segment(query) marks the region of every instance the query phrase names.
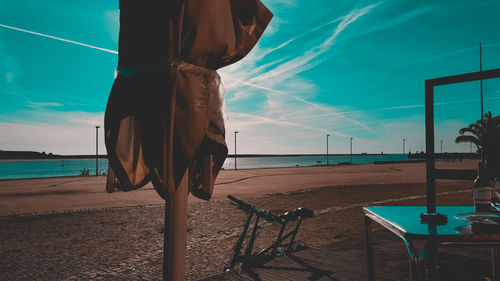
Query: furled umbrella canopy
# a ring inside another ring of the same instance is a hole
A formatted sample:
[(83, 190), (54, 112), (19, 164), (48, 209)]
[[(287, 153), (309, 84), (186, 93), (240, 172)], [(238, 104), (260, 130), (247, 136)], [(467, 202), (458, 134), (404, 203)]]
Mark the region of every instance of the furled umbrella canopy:
[(272, 18), (271, 12), (258, 0), (178, 0), (164, 1), (148, 0), (144, 1), (120, 0), (120, 21), (118, 73), (109, 96), (105, 117), (105, 138), (110, 164), (124, 190), (138, 189), (150, 181), (163, 199), (174, 192), (185, 172), (189, 167), (189, 190), (196, 196), (208, 200), (211, 196), (215, 179), (221, 168), (227, 155), (223, 114), (224, 89), (216, 70), (240, 60), (251, 51)]

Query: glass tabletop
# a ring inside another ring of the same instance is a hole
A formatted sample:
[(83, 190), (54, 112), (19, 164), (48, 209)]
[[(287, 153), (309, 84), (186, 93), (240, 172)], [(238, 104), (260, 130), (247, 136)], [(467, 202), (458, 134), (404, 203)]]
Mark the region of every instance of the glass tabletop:
[(447, 216), (447, 223), (443, 225), (428, 224), (420, 222), (420, 214), (427, 211), (426, 206), (369, 206), (363, 208), (365, 212), (370, 218), (394, 232), (406, 237), (411, 236), (418, 238), (422, 238), (432, 236), (439, 236), (453, 239), (472, 238), (482, 240), (500, 240), (500, 223), (494, 225), (486, 215), (493, 213), (485, 213), (484, 221), (479, 220), (483, 217), (478, 217), (474, 215), (474, 206), (436, 206), (437, 213), (443, 214)]

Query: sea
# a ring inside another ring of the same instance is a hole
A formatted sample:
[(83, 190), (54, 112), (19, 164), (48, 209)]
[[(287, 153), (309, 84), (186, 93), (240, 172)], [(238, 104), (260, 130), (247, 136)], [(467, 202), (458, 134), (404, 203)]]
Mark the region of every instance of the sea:
[[(44, 178), (67, 176), (75, 176), (85, 174), (96, 175), (96, 160), (95, 159), (75, 159), (25, 160), (8, 160), (0, 161), (0, 180), (11, 179)], [(281, 167), (297, 167), (321, 165), (327, 165), (327, 160), (326, 155), (300, 155), (296, 156), (263, 156), (241, 157), (236, 157), (236, 169), (276, 168)], [(352, 164), (370, 163), (377, 161), (395, 161), (408, 160), (406, 155), (400, 154), (352, 154)], [(351, 162), (351, 155), (329, 155), (328, 160), (328, 165), (334, 165)], [(108, 159), (99, 159), (97, 168), (99, 175), (107, 173)], [(229, 156), (223, 165), (223, 169), (235, 169), (235, 158)]]

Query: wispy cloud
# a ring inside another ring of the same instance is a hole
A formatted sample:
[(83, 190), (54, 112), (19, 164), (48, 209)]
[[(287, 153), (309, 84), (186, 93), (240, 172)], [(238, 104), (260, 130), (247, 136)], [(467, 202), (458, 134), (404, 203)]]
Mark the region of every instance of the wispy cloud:
[(19, 28), (2, 24), (0, 24), (0, 27), (8, 29), (22, 32), (51, 39), (57, 40), (63, 42), (82, 46), (110, 53), (117, 54), (119, 53), (117, 51), (99, 47), (71, 40), (58, 37), (41, 33), (24, 29)]
[(61, 107), (64, 105), (59, 103), (53, 102), (34, 102), (30, 101), (29, 103), (28, 101), (27, 107), (28, 107), (35, 110), (42, 109), (50, 107)]
[[(314, 119), (328, 117), (339, 116), (343, 116), (355, 113), (363, 113), (379, 111), (396, 110), (416, 108), (423, 108), (426, 106), (423, 104), (418, 104), (414, 105), (406, 105), (386, 107), (368, 109), (360, 110), (344, 111), (325, 114), (310, 114), (303, 116), (294, 117), (290, 117), (290, 119), (299, 119), (310, 118)], [(467, 100), (454, 101), (446, 102), (440, 102), (434, 103), (434, 106), (453, 105), (468, 105), (472, 103), (478, 103), (480, 99), (469, 99)], [(493, 97), (489, 98), (484, 98), (484, 101), (491, 101), (500, 100), (500, 98)]]
[(331, 48), (335, 40), (339, 35), (343, 31), (350, 25), (374, 8), (380, 4), (377, 3), (358, 10), (351, 11), (347, 16), (341, 17), (340, 23), (337, 26), (333, 31), (331, 35), (318, 46), (314, 47), (310, 50), (306, 51), (303, 55), (299, 56), (279, 65), (279, 66), (275, 68), (249, 80), (248, 83), (254, 84), (266, 82), (275, 84), (298, 74), (299, 73), (311, 68), (314, 65), (309, 63), (317, 57), (326, 52)]
[[(60, 154), (90, 154), (95, 152), (95, 125), (102, 125), (103, 121), (103, 113), (75, 112), (66, 112), (54, 110), (50, 107), (59, 105), (48, 103), (40, 103), (30, 110), (30, 121), (19, 119), (12, 119), (6, 122), (4, 117), (0, 123), (0, 148), (6, 150), (32, 150), (45, 151)], [(102, 136), (99, 141), (99, 151), (106, 151)], [(41, 107), (35, 108), (40, 105)]]
[[(313, 126), (299, 120), (292, 122), (286, 121), (289, 116), (302, 115), (321, 112), (331, 113), (339, 111), (331, 106), (310, 101), (315, 94), (303, 89), (314, 89), (312, 85), (298, 77), (299, 73), (311, 68), (321, 62), (315, 60), (331, 49), (339, 35), (359, 19), (381, 3), (377, 3), (360, 9), (352, 10), (345, 15), (319, 25), (304, 33), (285, 41), (274, 48), (264, 50), (256, 49), (249, 60), (234, 67), (222, 70), (222, 75), (229, 88), (234, 90), (238, 89), (233, 97), (229, 97), (226, 102), (230, 103), (249, 98), (249, 92), (258, 91), (266, 95), (265, 107), (260, 110), (262, 116), (246, 116), (241, 113), (235, 114), (230, 114), (230, 123), (237, 125), (233, 118), (237, 116), (241, 119), (237, 123), (238, 127), (253, 126), (264, 124), (270, 124), (289, 127), (298, 130), (307, 130), (309, 134), (328, 133), (342, 137), (347, 137), (345, 133), (325, 129), (332, 126), (325, 120), (317, 120)], [(283, 48), (297, 41), (316, 34), (322, 37), (328, 27), (333, 27), (329, 35), (318, 44), (313, 46), (302, 54), (286, 60), (282, 58), (267, 63), (255, 68), (255, 61), (261, 60), (272, 53), (279, 51)], [(371, 133), (375, 133), (374, 130), (359, 120), (344, 115), (339, 119), (359, 127)], [(247, 93), (242, 90), (245, 86), (251, 88)], [(245, 121), (243, 117), (250, 119)], [(323, 32), (318, 33), (319, 29)]]
[(279, 45), (278, 46), (265, 51), (258, 57), (260, 58), (264, 57), (268, 55), (285, 47), (291, 43), (295, 41), (303, 38), (309, 35), (314, 33), (323, 28), (328, 27), (346, 18), (346, 16), (343, 16), (328, 22), (315, 27), (303, 33), (284, 42)]
[[(347, 0), (328, 3), (316, 0), (302, 3), (296, 0), (263, 0), (276, 15), (269, 28), (250, 54), (240, 61), (219, 71), (228, 90), (227, 103), (229, 120), (226, 124), (228, 143), (232, 150), (232, 131), (238, 131), (238, 150), (244, 153), (316, 153), (324, 150), (325, 134), (329, 134), (334, 153), (345, 153), (348, 149), (347, 137), (354, 136), (355, 150), (375, 152), (398, 152), (403, 132), (412, 151), (423, 135), (423, 118), (424, 106), (415, 96), (422, 83), (416, 85), (421, 73), (438, 68), (436, 62), (462, 57), (476, 51), (477, 34), (457, 34), (448, 42), (422, 42), (417, 46), (409, 46), (413, 41), (405, 39), (410, 29), (417, 35), (429, 31), (427, 17), (437, 10), (433, 5), (401, 1), (365, 2), (364, 7)], [(87, 110), (89, 105), (71, 106), (69, 102), (76, 100), (43, 93), (37, 87), (25, 88), (30, 76), (29, 61), (21, 60), (15, 46), (16, 42), (2, 39), (0, 45), (0, 95), (6, 100), (15, 101), (16, 105), (0, 112), (0, 149), (40, 147), (54, 153), (90, 153), (94, 150), (95, 125), (102, 124), (103, 113), (67, 112), (71, 109)], [(117, 54), (115, 50), (72, 40), (34, 31), (25, 24), (0, 25), (5, 32), (22, 34), (71, 46), (89, 48), (99, 52)], [(102, 10), (92, 18), (103, 20), (100, 37), (117, 41), (119, 10)], [(439, 10), (445, 23), (429, 33), (434, 36), (453, 27), (459, 20), (455, 14), (465, 15), (462, 8), (456, 9), (447, 4), (440, 4)], [(435, 103), (441, 111), (467, 111), (462, 108), (478, 101), (441, 98), (444, 103)], [(485, 42), (496, 42), (492, 30), (484, 30)], [(435, 70), (437, 74), (458, 69), (456, 65), (445, 70)], [(498, 93), (495, 82), (491, 82), (490, 91)], [(481, 28), (481, 24), (473, 22), (470, 29)], [(79, 38), (91, 38), (90, 34), (77, 34)], [(50, 72), (51, 77), (57, 79), (58, 73)], [(50, 30), (38, 25), (38, 31)], [(491, 54), (490, 61), (496, 61), (496, 56)], [(18, 61), (7, 59), (12, 54)], [(493, 46), (499, 42), (482, 45)], [(34, 95), (39, 102), (32, 102)], [(50, 136), (46, 132), (58, 132)], [(17, 110), (14, 115), (7, 111)], [(456, 50), (448, 49), (456, 45)], [(450, 129), (450, 136), (455, 132)]]
[(269, 124), (279, 126), (291, 127), (315, 132), (325, 134), (323, 133), (332, 134), (342, 137), (347, 137), (347, 135), (337, 131), (305, 125), (298, 123), (283, 120), (279, 119), (275, 119), (268, 117), (250, 114), (240, 113), (229, 113), (234, 117), (246, 120), (241, 122), (239, 128), (247, 129), (251, 126), (254, 126), (264, 124)]

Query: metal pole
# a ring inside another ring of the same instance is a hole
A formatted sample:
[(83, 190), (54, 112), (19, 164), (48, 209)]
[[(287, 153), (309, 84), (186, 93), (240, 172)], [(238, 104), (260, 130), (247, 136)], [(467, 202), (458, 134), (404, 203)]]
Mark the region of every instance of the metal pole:
[(405, 158), (405, 143), (406, 139), (404, 138), (402, 139), (403, 145), (403, 161)]
[(237, 157), (236, 142), (237, 137), (236, 136), (238, 132), (239, 131), (235, 131), (234, 134), (235, 135), (234, 139), (235, 145), (234, 160), (234, 169), (237, 170)]
[(328, 143), (328, 137), (331, 136), (327, 134), (326, 137), (326, 157), (327, 167), (329, 164), (329, 158)]
[(443, 152), (443, 140), (441, 140), (440, 143), (440, 149), (441, 153), (440, 151), (441, 155)]
[[(484, 117), (483, 104), (483, 81), (481, 78), (480, 83), (480, 93), (481, 111), (481, 119), (483, 122)], [(480, 71), (482, 71), (482, 46), (480, 41), (480, 58), (479, 56), (480, 64)]]
[(434, 123), (434, 98), (433, 85), (430, 80), (425, 80), (425, 108), (426, 113), (425, 117), (426, 127), (426, 152), (426, 190), (427, 198), (426, 196), (427, 213), (432, 214), (436, 213), (435, 202), (435, 159)]
[(100, 127), (101, 126), (96, 126), (96, 178), (98, 175), (98, 130)]
[(189, 169), (186, 169), (186, 171), (174, 194), (169, 195), (165, 203), (164, 245), (163, 266), (163, 281), (181, 281), (185, 280), (186, 268), (186, 253), (187, 219), (188, 179)]
[[(484, 125), (484, 120), (483, 101), (483, 81), (481, 78), (480, 83), (480, 94), (481, 112), (481, 124)], [(480, 71), (482, 71), (482, 45), (480, 41), (480, 54), (479, 58), (480, 62)], [(484, 152), (482, 149), (481, 151), (481, 160), (484, 165), (485, 162)]]
[(350, 164), (352, 164), (352, 141), (353, 137), (350, 137)]

